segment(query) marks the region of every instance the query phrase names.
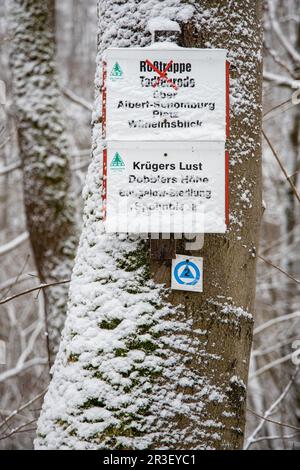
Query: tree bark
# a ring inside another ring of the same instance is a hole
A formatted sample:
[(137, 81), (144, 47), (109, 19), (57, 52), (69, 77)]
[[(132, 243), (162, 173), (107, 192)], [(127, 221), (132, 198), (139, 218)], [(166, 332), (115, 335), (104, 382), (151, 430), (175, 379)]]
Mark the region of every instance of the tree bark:
[[(13, 83), (13, 92), (20, 150), (23, 166), (23, 189), (27, 222), (32, 247), (40, 279), (44, 283), (68, 278), (71, 273), (77, 242), (75, 220), (75, 210), (70, 191), (70, 169), (68, 155), (68, 149), (60, 104), (60, 96), (54, 62), (54, 52), (55, 48), (53, 30), (54, 24), (53, 1), (33, 0), (11, 0), (10, 25), (12, 38), (10, 59)], [(65, 317), (68, 288), (65, 284), (45, 291), (45, 301), (47, 316), (51, 361), (54, 359)]]
[[(256, 263), (262, 207), (261, 198), (261, 104), (262, 62), (261, 1), (206, 0), (189, 5), (184, 2), (174, 0), (171, 18), (182, 24), (181, 47), (226, 47), (229, 51), (229, 58), (236, 71), (231, 82), (230, 195), (230, 226), (226, 235), (205, 235), (205, 245), (199, 254), (205, 258), (204, 294), (170, 291), (170, 263), (150, 260), (148, 242), (128, 236), (110, 236), (104, 233), (99, 204), (101, 195), (100, 172), (102, 153), (100, 118), (101, 60), (103, 51), (109, 46), (148, 46), (151, 39), (145, 28), (150, 17), (157, 16), (170, 16), (170, 10), (160, 2), (153, 2), (148, 10), (142, 1), (99, 1), (99, 37), (96, 80), (96, 111), (94, 115), (94, 158), (89, 169), (85, 192), (84, 226), (71, 286), (71, 297), (68, 316), (59, 353), (54, 368), (54, 377), (47, 394), (38, 426), (37, 448), (110, 449), (240, 449), (243, 444), (248, 367), (252, 337)], [(183, 244), (176, 252), (186, 253)]]
[[(262, 45), (261, 2), (228, 2), (219, 0), (212, 2), (198, 2), (202, 21), (197, 26), (191, 22), (184, 25), (181, 46), (188, 47), (218, 47), (228, 49), (230, 61), (235, 72), (231, 82), (231, 134), (228, 144), (230, 159), (230, 226), (226, 235), (206, 235), (204, 245), (199, 253), (186, 251), (182, 242), (180, 249), (177, 242), (177, 253), (204, 257), (204, 291), (202, 295), (177, 291), (172, 291), (167, 299), (174, 305), (184, 304), (185, 320), (194, 324), (189, 334), (191, 342), (195, 341), (193, 330), (205, 332), (198, 345), (199, 354), (194, 357), (188, 366), (191, 376), (197, 377), (199, 395), (204, 382), (218, 392), (220, 399), (212, 400), (207, 397), (205, 404), (198, 416), (197, 426), (178, 416), (169, 426), (170, 432), (176, 428), (187, 437), (187, 430), (196, 445), (201, 442), (203, 446), (218, 449), (238, 449), (242, 447), (245, 427), (246, 390), (251, 346), (256, 280), (256, 261), (262, 212), (261, 141), (261, 107), (262, 65), (259, 59)], [(156, 262), (151, 265), (154, 280), (170, 286), (170, 275), (165, 263)], [(204, 20), (202, 15), (208, 7), (218, 8), (218, 14)], [(241, 22), (245, 22), (245, 36), (237, 33)], [(197, 394), (194, 386), (193, 401), (197, 405)]]

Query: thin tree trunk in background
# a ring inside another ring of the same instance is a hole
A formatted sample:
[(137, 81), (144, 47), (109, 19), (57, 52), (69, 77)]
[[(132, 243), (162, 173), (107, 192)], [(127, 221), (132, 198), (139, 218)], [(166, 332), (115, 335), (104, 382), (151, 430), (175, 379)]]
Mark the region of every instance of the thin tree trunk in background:
[[(10, 162), (8, 158), (11, 142), (6, 142), (11, 132), (10, 120), (7, 114), (7, 110), (5, 108), (5, 103), (0, 102), (0, 167), (6, 167)], [(1, 243), (5, 240), (7, 235), (6, 233), (8, 226), (7, 222), (8, 220), (8, 209), (9, 175), (5, 174), (0, 176), (0, 231)], [(4, 81), (6, 88), (9, 81), (9, 78), (7, 73), (8, 63), (8, 59), (4, 41), (5, 31), (4, 22), (0, 27), (0, 80)], [(5, 4), (0, 4), (0, 17), (5, 17)], [(7, 90), (5, 90), (5, 95), (7, 94)], [(2, 99), (5, 98), (1, 96)]]
[[(7, 228), (7, 222), (8, 200), (8, 183), (9, 175), (5, 174), (0, 176), (0, 230), (1, 242), (5, 241), (5, 232)], [(5, 168), (8, 164), (7, 154), (6, 151), (8, 146), (5, 142), (7, 138), (9, 130), (8, 129), (8, 121), (5, 110), (1, 108), (3, 106), (0, 102), (0, 166)]]
[[(60, 98), (54, 62), (54, 2), (39, 0), (12, 0), (10, 13), (12, 42), (10, 58), (13, 82), (13, 92), (21, 158), (23, 163), (23, 179), (25, 207), (30, 238), (40, 279), (44, 283), (68, 278), (71, 272), (76, 246), (76, 229), (74, 219), (75, 212), (70, 191), (70, 170), (67, 144), (60, 105)], [(66, 309), (68, 286), (62, 285), (45, 291), (45, 302), (49, 334), (49, 342), (52, 361), (57, 349), (61, 330), (64, 323)]]
[[(85, 191), (84, 227), (73, 274), (68, 315), (61, 346), (54, 368), (54, 376), (45, 400), (38, 426), (36, 449), (134, 449), (148, 448), (187, 449), (240, 449), (243, 444), (248, 367), (252, 337), (256, 264), (261, 216), (261, 129), (262, 41), (260, 0), (205, 0), (194, 3), (195, 7), (184, 2), (173, 0), (172, 19), (182, 23), (181, 45), (187, 47), (223, 47), (229, 50), (229, 57), (236, 70), (231, 83), (232, 103), (231, 109), (230, 168), (230, 228), (226, 235), (206, 235), (204, 249), (199, 253), (205, 258), (204, 294), (172, 292), (162, 287), (161, 283), (170, 284), (170, 266), (149, 260), (149, 243), (130, 236), (110, 236), (105, 233), (101, 219), (101, 184), (100, 179), (102, 156), (100, 113), (102, 52), (109, 46), (147, 46), (151, 39), (146, 29), (149, 18), (156, 16), (170, 16), (170, 9), (157, 0), (147, 11), (144, 2), (130, 0), (126, 4), (115, 0), (101, 0), (98, 5), (99, 15), (99, 37), (96, 79), (96, 111), (94, 115), (94, 158), (89, 169)], [(178, 246), (178, 253), (185, 253), (183, 246)]]

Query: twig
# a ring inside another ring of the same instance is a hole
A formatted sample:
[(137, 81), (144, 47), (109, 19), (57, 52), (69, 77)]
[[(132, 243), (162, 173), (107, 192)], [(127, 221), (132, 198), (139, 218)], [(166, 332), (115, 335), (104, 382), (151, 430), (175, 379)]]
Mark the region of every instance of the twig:
[(294, 341), (299, 339), (298, 336), (294, 336), (284, 341), (278, 342), (277, 341), (275, 345), (268, 347), (267, 347), (261, 350), (260, 349), (256, 349), (252, 351), (252, 356), (255, 357), (259, 357), (270, 354), (271, 353), (280, 350), (284, 346), (292, 344)]
[(62, 87), (61, 90), (64, 96), (65, 96), (72, 101), (77, 104), (89, 111), (93, 111), (93, 105), (83, 98), (78, 96), (74, 92), (69, 89), (65, 87)]
[(282, 111), (283, 112), (295, 106), (293, 103), (291, 98), (289, 98), (289, 99), (275, 106), (267, 111), (263, 114), (263, 123), (271, 118), (272, 118), (274, 112), (279, 109), (285, 107)]
[(281, 425), (279, 426), (285, 427), (296, 430), (296, 431), (300, 432), (300, 428), (297, 427), (292, 425), (275, 420), (271, 419), (272, 418), (267, 418), (264, 416), (247, 407), (247, 410), (253, 414), (254, 415), (260, 418), (264, 421), (270, 422), (274, 424)]
[(276, 248), (281, 244), (291, 237), (294, 233), (294, 238), (296, 241), (297, 244), (299, 240), (300, 242), (300, 236), (297, 236), (297, 232), (295, 235), (296, 229), (298, 232), (298, 227), (296, 226), (290, 230), (287, 232), (286, 232), (280, 236), (272, 243), (269, 243), (266, 247), (265, 246), (261, 252), (265, 253), (269, 251), (271, 251), (271, 249)]
[(275, 367), (288, 361), (291, 359), (294, 353), (292, 352), (269, 363), (257, 370), (252, 374), (249, 376), (249, 380), (251, 380), (261, 375), (274, 367)]
[(292, 180), (288, 175), (278, 155), (271, 142), (263, 130), (262, 133), (269, 146), (279, 165), (282, 171), (290, 185), (292, 189), (292, 190), (296, 197), (299, 203), (300, 203), (300, 196)]
[(4, 148), (8, 143), (11, 139), (10, 135), (9, 137), (8, 137), (2, 142), (1, 142), (0, 146), (0, 150)]
[(47, 358), (35, 358), (26, 362), (19, 366), (0, 374), (0, 382), (3, 382), (8, 379), (15, 376), (31, 367), (39, 365), (45, 365), (47, 362)]
[(298, 437), (298, 435), (300, 431), (297, 432), (297, 433), (289, 435), (285, 435), (281, 436), (280, 435), (276, 436), (264, 436), (254, 439), (253, 442), (254, 443), (260, 442), (266, 440), (289, 440)]
[(17, 284), (20, 284), (27, 281), (31, 279), (31, 277), (38, 277), (37, 271), (32, 273), (29, 273), (21, 274), (18, 278), (14, 277), (7, 280), (0, 284), (0, 291), (6, 289), (7, 289)]
[(299, 81), (291, 79), (287, 77), (280, 75), (275, 74), (267, 71), (264, 71), (263, 76), (264, 80), (268, 81), (269, 82), (274, 82), (276, 85), (281, 86), (285, 86), (295, 90), (299, 88)]
[(270, 19), (272, 26), (273, 29), (278, 39), (294, 61), (298, 63), (300, 62), (300, 55), (290, 42), (286, 37), (283, 32), (276, 17), (275, 8), (275, 6), (273, 0), (268, 0), (269, 14)]
[[(30, 259), (30, 255), (28, 254), (22, 267), (20, 272), (17, 275), (15, 279), (15, 283), (19, 283), (18, 282), (24, 271), (29, 259)], [(8, 287), (3, 295), (1, 295), (1, 299), (8, 296), (12, 288), (12, 286)]]
[(293, 69), (290, 68), (289, 64), (285, 63), (275, 51), (270, 46), (266, 44), (266, 41), (264, 41), (264, 47), (266, 50), (270, 55), (276, 64), (277, 64), (285, 70), (289, 75), (295, 79), (296, 79), (296, 77)]
[(262, 260), (267, 264), (273, 267), (293, 281), (300, 285), (300, 280), (299, 280), (295, 278), (291, 275), (278, 266), (274, 264), (270, 261), (260, 255), (258, 255), (258, 258)]
[(27, 423), (23, 423), (23, 424), (13, 429), (10, 433), (3, 436), (0, 436), (0, 440), (2, 440), (6, 439), (19, 432), (25, 427), (36, 422), (37, 421), (36, 418)]
[(47, 387), (45, 390), (33, 398), (17, 409), (12, 412), (1, 424), (0, 422), (0, 429), (4, 426), (14, 417), (39, 399), (46, 393), (47, 389)]
[(38, 290), (47, 288), (53, 286), (69, 283), (71, 281), (68, 279), (66, 280), (58, 281), (46, 284), (42, 284), (38, 286), (31, 288), (19, 293), (15, 294), (0, 301), (0, 305), (3, 304), (4, 304), (17, 298), (21, 296), (26, 295), (33, 292)]
[(299, 318), (300, 316), (300, 311), (297, 311), (290, 314), (280, 316), (270, 320), (266, 322), (254, 329), (254, 335), (261, 333), (261, 332), (270, 327), (282, 322), (292, 320), (290, 319)]
[(29, 233), (26, 231), (9, 242), (1, 246), (0, 247), (0, 256), (8, 253), (13, 250), (20, 245), (29, 239)]
[(287, 385), (281, 394), (278, 398), (268, 409), (263, 416), (258, 414), (253, 409), (247, 408), (250, 412), (262, 419), (261, 421), (249, 438), (245, 447), (245, 450), (248, 450), (251, 446), (256, 436), (260, 431), (264, 425), (265, 421), (273, 422), (275, 424), (290, 428), (295, 430), (300, 431), (300, 428), (295, 427), (291, 425), (275, 421), (270, 419), (269, 417), (279, 405), (285, 398), (289, 391), (299, 371), (299, 367), (297, 367), (296, 371)]
[(11, 172), (21, 168), (21, 161), (17, 160), (17, 161), (11, 164), (6, 166), (0, 167), (0, 176), (6, 175), (7, 174)]
[(291, 178), (299, 174), (300, 172), (300, 170), (295, 171), (292, 175), (291, 173), (290, 177)]

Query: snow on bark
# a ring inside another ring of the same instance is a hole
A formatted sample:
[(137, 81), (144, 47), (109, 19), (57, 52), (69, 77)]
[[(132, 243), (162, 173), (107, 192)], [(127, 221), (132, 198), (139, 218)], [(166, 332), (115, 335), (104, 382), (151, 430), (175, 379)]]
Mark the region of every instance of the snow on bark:
[[(214, 273), (212, 286), (206, 286), (208, 294), (196, 298), (186, 292), (185, 308), (179, 303), (181, 298), (153, 280), (147, 243), (141, 239), (123, 235), (110, 236), (104, 232), (101, 216), (101, 170), (102, 154), (101, 129), (101, 65), (103, 52), (109, 46), (149, 46), (151, 34), (147, 27), (151, 18), (159, 17), (178, 22), (184, 30), (183, 46), (197, 45), (197, 24), (204, 28), (208, 39), (201, 45), (205, 47), (224, 47), (226, 39), (231, 58), (238, 70), (239, 80), (232, 80), (233, 109), (243, 125), (235, 127), (231, 161), (236, 172), (254, 161), (258, 162), (255, 171), (259, 172), (259, 145), (256, 138), (260, 128), (259, 94), (256, 78), (260, 63), (261, 39), (252, 24), (259, 21), (258, 2), (245, 0), (242, 10), (237, 0), (222, 2), (194, 2), (192, 6), (180, 0), (117, 1), (103, 0), (99, 4), (99, 39), (95, 85), (96, 93), (93, 132), (93, 160), (90, 166), (84, 191), (84, 226), (71, 282), (69, 310), (61, 344), (53, 370), (53, 378), (42, 409), (35, 444), (36, 449), (108, 449), (178, 448), (207, 449), (240, 447), (243, 434), (247, 371), (252, 323), (254, 260), (253, 247), (257, 240), (256, 222), (252, 222), (250, 211), (260, 203), (260, 191), (253, 188), (253, 181), (245, 181), (240, 189), (234, 184), (236, 203), (232, 204), (232, 233), (226, 237), (211, 238), (213, 254), (210, 258), (224, 258), (224, 268), (207, 264)], [(253, 224), (251, 236), (247, 238), (248, 229), (246, 220)], [(231, 267), (235, 262), (244, 267), (244, 272)], [(251, 276), (248, 290), (243, 276)], [(228, 250), (223, 256), (224, 244)], [(243, 195), (248, 188), (246, 201)]]
[[(42, 0), (11, 0), (10, 6), (11, 54), (10, 58), (13, 82), (13, 90), (20, 151), (23, 165), (23, 187), (28, 229), (37, 267), (41, 281), (46, 283), (70, 277), (76, 248), (77, 240), (74, 218), (75, 212), (70, 191), (70, 172), (67, 143), (60, 104), (60, 97), (54, 62), (54, 39), (52, 31), (52, 20), (49, 7), (50, 3)], [(56, 352), (65, 317), (68, 288), (66, 284), (45, 290), (45, 300), (48, 322), (49, 340), (52, 357)]]

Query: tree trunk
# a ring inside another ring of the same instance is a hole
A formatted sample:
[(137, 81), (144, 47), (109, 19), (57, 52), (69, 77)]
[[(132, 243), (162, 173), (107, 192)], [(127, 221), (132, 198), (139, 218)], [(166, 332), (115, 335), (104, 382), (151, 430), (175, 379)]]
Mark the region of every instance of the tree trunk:
[[(170, 291), (170, 266), (165, 262), (149, 261), (149, 242), (122, 235), (110, 236), (105, 234), (101, 220), (101, 186), (100, 177), (102, 154), (100, 119), (101, 59), (103, 51), (109, 46), (147, 46), (151, 39), (146, 30), (147, 21), (154, 16), (170, 16), (170, 9), (155, 1), (149, 11), (143, 2), (102, 0), (99, 4), (99, 37), (96, 79), (96, 107), (94, 126), (94, 158), (89, 169), (85, 192), (84, 226), (72, 281), (68, 316), (60, 349), (54, 369), (54, 375), (39, 421), (36, 448), (107, 449), (175, 448), (186, 449), (237, 449), (242, 447), (245, 421), (246, 388), (252, 335), (256, 263), (261, 215), (261, 96), (262, 68), (261, 1), (207, 0), (195, 3), (195, 8), (183, 2), (174, 0), (171, 18), (182, 24), (181, 45), (187, 47), (224, 47), (228, 49), (231, 63), (236, 67), (231, 84), (232, 103), (231, 108), (230, 169), (230, 227), (226, 235), (209, 235), (200, 254), (204, 257), (205, 269), (204, 294)], [(185, 254), (183, 245), (177, 251)]]
[[(70, 171), (67, 144), (60, 105), (60, 96), (54, 62), (53, 1), (33, 0), (12, 0), (10, 13), (12, 42), (10, 59), (12, 72), (14, 101), (20, 150), (23, 166), (23, 187), (28, 229), (37, 267), (41, 281), (46, 283), (70, 277), (76, 246), (75, 210), (70, 192)], [(68, 288), (67, 284), (44, 290), (49, 336), (49, 343), (52, 359), (57, 349), (60, 335), (65, 317)]]

